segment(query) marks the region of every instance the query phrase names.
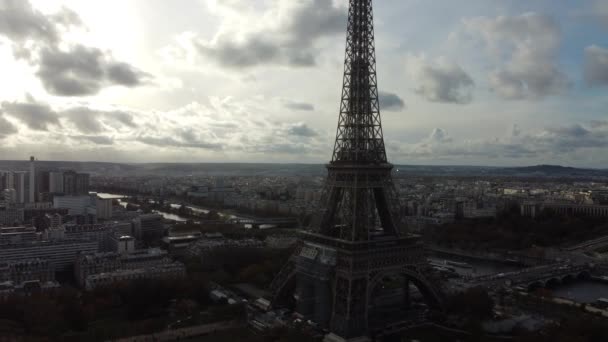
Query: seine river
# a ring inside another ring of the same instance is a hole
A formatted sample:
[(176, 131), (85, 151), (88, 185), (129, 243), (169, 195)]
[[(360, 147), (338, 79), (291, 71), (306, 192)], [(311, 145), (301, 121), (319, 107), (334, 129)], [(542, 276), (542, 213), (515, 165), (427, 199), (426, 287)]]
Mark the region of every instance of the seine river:
[[(168, 220), (172, 220), (178, 222), (185, 222), (189, 220), (189, 218), (174, 214), (160, 211), (153, 211), (156, 213), (161, 214), (164, 218)], [(115, 199), (119, 200), (122, 206), (126, 206), (127, 203), (121, 200), (130, 197), (125, 195), (106, 193), (97, 193), (98, 196), (105, 199)], [(191, 209), (195, 213), (199, 214), (202, 213), (207, 214), (210, 210), (205, 209), (192, 206), (186, 206), (186, 208)], [(217, 212), (220, 216), (224, 216), (230, 218), (234, 218), (238, 219), (243, 217), (228, 213)], [(170, 203), (170, 207), (177, 209), (181, 207), (181, 204), (174, 203)]]
[[(168, 220), (172, 220), (178, 222), (184, 222), (188, 221), (188, 218), (177, 215), (176, 214), (159, 211), (153, 211), (156, 213), (161, 214), (164, 218)], [(121, 205), (125, 206), (128, 203), (121, 201), (129, 196), (121, 195), (117, 194), (101, 193), (97, 193), (98, 196), (105, 199), (116, 199), (120, 201)], [(207, 213), (210, 211), (199, 208), (187, 207), (198, 213)], [(179, 208), (181, 205), (172, 203), (171, 207), (175, 208)]]

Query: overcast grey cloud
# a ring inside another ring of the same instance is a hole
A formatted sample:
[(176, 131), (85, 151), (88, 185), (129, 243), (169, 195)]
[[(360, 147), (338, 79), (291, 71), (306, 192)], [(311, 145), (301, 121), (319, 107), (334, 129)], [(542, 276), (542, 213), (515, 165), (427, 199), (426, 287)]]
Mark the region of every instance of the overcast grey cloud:
[(379, 92), (379, 99), (381, 110), (390, 111), (400, 111), (406, 108), (405, 101), (400, 97), (396, 94), (388, 92)]
[(115, 62), (100, 49), (87, 47), (82, 45), (77, 45), (66, 51), (62, 51), (55, 48), (44, 48), (40, 55), (40, 62), (38, 75), (46, 90), (53, 95), (66, 96), (83, 96), (97, 94), (104, 86), (119, 85), (130, 87), (141, 85), (148, 79), (148, 75), (127, 64)]
[(527, 13), (517, 16), (481, 17), (464, 20), (464, 24), (469, 32), (482, 38), (491, 54), (498, 60), (498, 67), (490, 76), (490, 83), (494, 91), (503, 98), (512, 100), (533, 99), (540, 99), (548, 96), (562, 93), (570, 87), (570, 80), (557, 64), (557, 50), (561, 42), (561, 31), (559, 25), (553, 18), (546, 15), (531, 13)]
[(393, 141), (390, 145), (392, 151), (398, 155), (420, 158), (439, 158), (447, 160), (456, 160), (469, 157), (479, 157), (501, 159), (516, 159), (558, 156), (564, 157), (568, 153), (583, 153), (608, 147), (608, 121), (598, 121), (594, 122), (566, 125), (555, 125), (546, 127), (540, 131), (534, 132), (524, 132), (518, 127), (517, 134), (505, 137), (497, 137), (490, 139), (457, 140), (450, 137), (446, 130), (435, 127), (428, 137), (417, 143), (411, 144), (398, 143)]
[[(0, 34), (11, 40), (15, 56), (26, 60), (39, 69), (37, 74), (45, 89), (51, 94), (61, 96), (78, 96), (95, 95), (104, 87), (116, 85), (131, 87), (143, 85), (151, 76), (126, 63), (114, 61), (110, 53), (93, 47), (89, 47), (79, 44), (65, 44), (62, 40), (61, 33), (73, 27), (81, 26), (82, 22), (78, 14), (67, 8), (63, 8), (55, 14), (45, 15), (33, 8), (28, 0), (0, 0)], [(70, 47), (65, 48), (62, 44)]]
[(48, 104), (36, 102), (32, 97), (28, 96), (27, 102), (2, 102), (2, 110), (8, 115), (20, 121), (29, 127), (30, 129), (40, 131), (48, 131), (50, 126), (60, 126), (59, 116)]
[[(229, 29), (220, 32), (211, 40), (206, 40), (195, 36), (191, 38), (190, 43), (202, 56), (211, 60), (224, 67), (240, 69), (269, 64), (276, 64), (300, 67), (312, 66), (316, 64), (316, 57), (318, 53), (316, 43), (318, 39), (335, 34), (344, 32), (346, 26), (347, 12), (345, 8), (337, 5), (331, 0), (306, 0), (302, 1), (280, 0), (271, 3), (266, 12), (260, 15), (258, 24), (266, 21), (267, 25), (259, 25), (254, 29), (243, 26), (241, 30)], [(234, 6), (248, 1), (234, 1), (223, 5)]]
[(313, 137), (318, 135), (318, 133), (303, 123), (297, 123), (288, 128), (287, 132), (291, 135), (302, 137)]
[(14, 125), (3, 116), (1, 112), (0, 113), (0, 139), (2, 139), (10, 135), (17, 133), (18, 131), (17, 127)]
[(196, 142), (186, 141), (182, 141), (169, 137), (142, 136), (136, 138), (136, 140), (142, 143), (149, 145), (165, 148), (177, 147), (186, 148), (204, 149), (211, 150), (222, 150), (222, 145), (220, 144), (201, 141)]
[(84, 135), (79, 135), (81, 136), (70, 136), (70, 138), (81, 141), (91, 142), (96, 145), (102, 145), (106, 146), (113, 145), (114, 141), (111, 137), (107, 136)]
[(445, 130), (441, 128), (435, 128), (431, 133), (429, 136), (428, 140), (432, 142), (439, 143), (445, 143), (452, 142), (453, 140)]
[(108, 127), (119, 129), (126, 127), (131, 129), (136, 127), (134, 120), (134, 114), (126, 111), (116, 110), (100, 110), (83, 106), (79, 106), (62, 110), (59, 114), (75, 125), (78, 130), (82, 133), (99, 133), (107, 131)]
[(606, 25), (608, 25), (608, 3), (604, 0), (595, 0), (594, 10), (594, 14)]
[[(115, 6), (105, 2), (73, 0), (0, 0), (0, 94), (0, 155), (4, 158), (23, 158), (24, 150), (42, 159), (99, 159), (131, 162), (170, 161), (324, 162), (331, 156), (342, 77), (347, 9), (347, 0), (245, 0), (123, 1)], [(374, 1), (378, 64), (380, 99), (387, 147), (397, 145), (397, 151), (389, 156), (394, 163), (431, 164), (489, 164), (516, 165), (550, 163), (597, 167), (607, 166), (606, 117), (605, 41), (607, 1), (596, 0), (556, 3), (552, 0), (423, 1)], [(36, 100), (22, 100), (25, 93), (33, 94)], [(407, 121), (397, 114), (408, 110)]]
[(435, 62), (429, 61), (423, 57), (410, 57), (407, 62), (408, 68), (413, 77), (416, 84), (414, 90), (418, 95), (422, 96), (429, 101), (434, 102), (462, 104), (466, 104), (471, 102), (473, 98), (472, 92), (475, 84), (473, 80), (463, 68), (442, 58)]
[(315, 109), (314, 105), (313, 105), (309, 103), (297, 102), (288, 101), (284, 103), (284, 106), (289, 109), (297, 111), (312, 111)]
[(584, 77), (587, 84), (593, 86), (608, 86), (608, 49), (595, 45), (585, 48)]
[(0, 0), (0, 33), (15, 42), (15, 44), (22, 44), (31, 39), (51, 45), (57, 44), (60, 39), (59, 30), (61, 26), (68, 27), (76, 25), (80, 25), (80, 20), (77, 14), (65, 8), (60, 12), (48, 17), (33, 8), (28, 0)]

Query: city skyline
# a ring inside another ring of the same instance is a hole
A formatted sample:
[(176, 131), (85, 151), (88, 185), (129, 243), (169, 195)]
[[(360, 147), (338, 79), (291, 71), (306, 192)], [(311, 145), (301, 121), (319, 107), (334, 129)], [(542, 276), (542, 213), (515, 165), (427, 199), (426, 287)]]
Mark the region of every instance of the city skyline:
[[(111, 2), (98, 5), (80, 1), (30, 1), (0, 1), (0, 16), (7, 25), (0, 24), (0, 68), (10, 81), (1, 85), (0, 141), (2, 159), (21, 159), (30, 154), (42, 159), (120, 162), (283, 162), (326, 163), (335, 132), (346, 21), (346, 1), (183, 1), (177, 4), (160, 1)], [(608, 168), (608, 124), (604, 112), (608, 82), (608, 7), (601, 1), (554, 5), (551, 1), (525, 2), (470, 1), (458, 4), (430, 4), (419, 1), (385, 1), (376, 3), (381, 100), (389, 160), (397, 164), (514, 166), (545, 164)]]

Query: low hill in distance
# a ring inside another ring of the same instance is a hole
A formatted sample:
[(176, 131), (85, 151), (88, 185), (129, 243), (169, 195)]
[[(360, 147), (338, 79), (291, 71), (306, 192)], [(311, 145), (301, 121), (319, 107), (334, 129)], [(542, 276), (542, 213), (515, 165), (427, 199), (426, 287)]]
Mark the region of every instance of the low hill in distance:
[[(327, 171), (324, 164), (275, 164), (253, 163), (145, 163), (139, 164), (117, 163), (45, 161), (36, 161), (36, 170), (74, 170), (80, 172), (87, 172), (94, 175), (133, 176), (153, 175), (160, 176), (192, 176), (196, 175), (221, 176), (245, 176), (249, 175), (264, 176), (325, 176)], [(395, 165), (395, 172), (398, 177), (416, 176), (475, 177), (510, 177), (533, 178), (559, 178), (608, 180), (608, 169), (587, 169), (550, 165), (543, 165), (519, 167), (461, 166)], [(0, 170), (20, 170), (25, 171), (29, 169), (29, 161), (0, 161)]]

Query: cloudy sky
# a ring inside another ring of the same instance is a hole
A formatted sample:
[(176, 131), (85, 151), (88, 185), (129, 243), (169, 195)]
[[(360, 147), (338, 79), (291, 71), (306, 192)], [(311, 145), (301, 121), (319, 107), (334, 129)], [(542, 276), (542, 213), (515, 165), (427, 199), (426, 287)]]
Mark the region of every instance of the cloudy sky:
[[(339, 106), (346, 23), (347, 0), (0, 0), (0, 159), (23, 159), (32, 154), (41, 159), (134, 162), (325, 162), (330, 158)], [(448, 1), (410, 0), (375, 0), (376, 33), (379, 80), (385, 138), (391, 162), (409, 164), (528, 165), (544, 163), (608, 168), (608, 0), (557, 1), (553, 0), (470, 0)]]

